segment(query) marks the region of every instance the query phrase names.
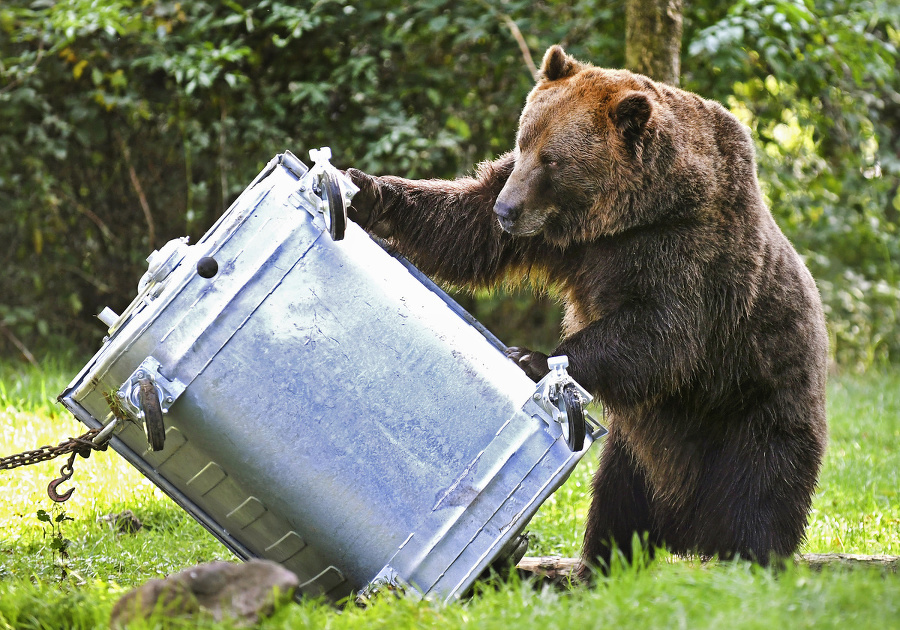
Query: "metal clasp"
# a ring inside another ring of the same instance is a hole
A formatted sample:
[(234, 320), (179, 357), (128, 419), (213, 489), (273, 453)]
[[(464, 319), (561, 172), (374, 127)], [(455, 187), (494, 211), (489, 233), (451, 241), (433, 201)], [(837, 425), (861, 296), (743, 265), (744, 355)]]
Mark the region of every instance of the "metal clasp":
[(139, 281), (138, 294), (140, 294), (150, 287), (146, 297), (154, 300), (162, 291), (165, 286), (163, 282), (185, 257), (189, 248), (189, 237), (180, 237), (169, 241), (159, 250), (155, 250), (147, 257), (148, 269)]

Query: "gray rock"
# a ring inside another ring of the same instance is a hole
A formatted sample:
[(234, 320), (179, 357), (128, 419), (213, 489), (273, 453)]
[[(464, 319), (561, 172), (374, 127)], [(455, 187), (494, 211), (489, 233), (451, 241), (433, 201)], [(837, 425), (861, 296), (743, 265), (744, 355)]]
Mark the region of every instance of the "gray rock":
[(155, 613), (169, 618), (199, 615), (207, 615), (218, 621), (228, 618), (240, 625), (252, 625), (261, 618), (271, 615), (278, 607), (291, 600), (299, 582), (297, 576), (277, 563), (264, 560), (251, 560), (245, 563), (235, 563), (220, 561), (199, 565), (161, 579), (153, 579), (125, 594), (113, 607), (110, 625), (114, 628), (123, 628), (136, 619), (146, 618)]
[(105, 515), (98, 518), (98, 521), (105, 522), (112, 528), (118, 532), (124, 534), (133, 534), (140, 530), (143, 526), (142, 522), (137, 518), (131, 510), (122, 511), (124, 512)]

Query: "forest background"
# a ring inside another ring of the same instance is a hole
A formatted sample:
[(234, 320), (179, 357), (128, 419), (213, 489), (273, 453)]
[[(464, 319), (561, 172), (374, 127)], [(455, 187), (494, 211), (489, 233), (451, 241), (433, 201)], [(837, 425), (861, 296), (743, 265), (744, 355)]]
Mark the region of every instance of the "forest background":
[[(0, 357), (93, 351), (106, 330), (94, 317), (105, 305), (120, 313), (134, 296), (149, 253), (173, 238), (189, 235), (194, 243), (276, 153), (289, 149), (305, 160), (308, 149), (330, 145), (336, 166), (410, 177), (455, 177), (512, 148), (519, 113), (534, 79), (528, 62), (538, 63), (546, 47), (559, 42), (575, 57), (604, 67), (625, 67), (625, 1), (475, 0), (470, 2), (361, 0), (171, 2), (155, 0), (5, 0), (0, 7), (0, 319)], [(900, 4), (895, 1), (807, 0), (721, 2), (707, 0), (684, 3), (680, 86), (721, 102), (750, 127), (757, 143), (760, 180), (774, 216), (813, 271), (826, 306), (835, 365), (854, 370), (900, 362), (900, 30)], [(474, 315), (509, 343), (552, 350), (559, 336), (559, 309), (552, 297), (500, 291), (456, 296)]]

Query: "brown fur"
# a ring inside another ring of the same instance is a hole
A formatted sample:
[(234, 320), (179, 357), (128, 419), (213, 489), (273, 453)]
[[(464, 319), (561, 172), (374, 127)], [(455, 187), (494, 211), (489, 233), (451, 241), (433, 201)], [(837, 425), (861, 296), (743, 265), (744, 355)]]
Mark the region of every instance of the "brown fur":
[[(762, 562), (794, 552), (802, 540), (826, 440), (825, 393), (827, 338), (820, 300), (812, 278), (763, 203), (755, 172), (754, 146), (747, 130), (719, 104), (625, 71), (600, 69), (574, 60), (555, 46), (546, 53), (541, 75), (522, 112), (516, 150), (479, 167), (474, 177), (450, 181), (413, 181), (348, 171), (362, 190), (354, 201), (354, 219), (383, 236), (426, 273), (453, 284), (479, 287), (523, 279), (555, 289), (565, 304), (564, 337), (552, 354), (567, 354), (572, 376), (604, 402), (610, 429), (595, 478), (583, 549), (585, 566), (608, 563), (614, 545), (629, 553), (634, 532), (648, 535), (650, 545), (666, 545), (675, 552), (747, 557)], [(509, 354), (536, 380), (547, 371), (546, 354), (512, 347)]]

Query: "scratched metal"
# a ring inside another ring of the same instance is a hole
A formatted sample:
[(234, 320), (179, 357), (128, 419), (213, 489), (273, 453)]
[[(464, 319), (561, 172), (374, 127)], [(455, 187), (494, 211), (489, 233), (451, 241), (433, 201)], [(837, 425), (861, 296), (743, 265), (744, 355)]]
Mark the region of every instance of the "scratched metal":
[[(422, 594), (446, 600), (460, 596), (526, 525), (542, 502), (563, 482), (594, 440), (590, 434), (581, 453), (568, 450), (558, 424), (530, 400), (536, 385), (502, 353), (502, 345), (408, 263), (392, 257), (353, 223), (342, 241), (332, 241), (319, 214), (297, 190), (306, 168), (279, 155), (197, 244), (178, 243), (142, 282), (140, 294), (111, 327), (103, 346), (59, 398), (86, 426), (99, 427), (113, 417), (108, 400), (127, 388), (138, 368), (149, 370), (164, 397), (166, 439), (163, 451), (149, 451), (143, 426), (131, 415), (118, 425), (112, 446), (240, 557), (270, 558), (299, 574), (302, 594), (340, 599), (381, 580), (404, 584)], [(197, 274), (196, 263), (206, 255), (216, 258), (219, 273), (208, 280)]]

